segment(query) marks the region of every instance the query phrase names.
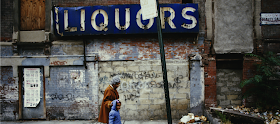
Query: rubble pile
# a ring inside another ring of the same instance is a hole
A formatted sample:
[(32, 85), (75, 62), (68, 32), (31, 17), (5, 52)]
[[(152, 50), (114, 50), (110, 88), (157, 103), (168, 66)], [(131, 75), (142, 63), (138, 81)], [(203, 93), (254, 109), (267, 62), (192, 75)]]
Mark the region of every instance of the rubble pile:
[(222, 109), (221, 107), (216, 108), (210, 107), (211, 110), (214, 110), (219, 111), (225, 114), (228, 113), (235, 114), (236, 116), (236, 112), (240, 113), (237, 115), (245, 115), (243, 116), (248, 118), (251, 117), (259, 118), (263, 119), (265, 124), (280, 124), (280, 111), (278, 110), (270, 111), (266, 111), (262, 112), (257, 109), (251, 108), (247, 108), (243, 106), (239, 106), (235, 107)]
[(188, 115), (182, 117), (180, 120), (179, 124), (183, 124), (194, 123), (202, 123), (207, 121), (207, 118), (204, 116), (194, 116), (194, 114), (192, 113), (188, 113)]
[(280, 124), (280, 111), (278, 110), (274, 111), (276, 112), (269, 111), (261, 112), (257, 109), (251, 108), (247, 108), (243, 106), (238, 106), (232, 109), (236, 110), (234, 111), (239, 111), (240, 113), (247, 114), (257, 117), (259, 117), (265, 119), (265, 123), (268, 124)]

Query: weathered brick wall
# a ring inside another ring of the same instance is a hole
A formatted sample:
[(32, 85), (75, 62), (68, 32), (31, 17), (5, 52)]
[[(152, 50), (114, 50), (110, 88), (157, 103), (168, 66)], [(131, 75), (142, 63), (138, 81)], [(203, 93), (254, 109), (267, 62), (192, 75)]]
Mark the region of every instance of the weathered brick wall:
[[(140, 4), (140, 0), (52, 0), (53, 4), (54, 5), (62, 7), (66, 7), (79, 6), (87, 6), (104, 5), (109, 5), (126, 4)], [(160, 5), (161, 4), (166, 3), (182, 3), (182, 0), (159, 0)]]
[[(107, 36), (90, 40), (87, 41), (87, 45), (86, 52), (87, 50), (87, 55), (91, 55), (98, 54), (99, 60), (103, 61), (110, 60), (156, 60), (160, 59), (160, 50), (158, 40), (156, 35), (151, 36), (149, 35), (141, 36), (143, 35), (128, 35), (124, 37), (117, 37), (113, 36), (107, 37)], [(173, 34), (171, 35), (167, 35), (164, 37), (165, 55), (166, 59), (188, 59), (188, 55), (192, 54), (199, 53), (202, 48), (204, 48), (203, 44), (193, 44), (193, 40), (183, 35), (177, 35)]]
[(46, 98), (47, 118), (50, 119), (95, 119), (98, 115), (98, 80), (97, 75), (98, 77), (97, 69), (98, 63), (88, 63), (86, 71), (84, 66), (78, 66), (56, 67), (50, 67), (50, 78), (46, 85)]
[[(161, 62), (160, 60), (150, 60), (144, 61), (139, 60), (135, 61), (123, 61), (103, 62), (99, 62), (99, 104), (101, 104), (103, 97), (103, 93), (106, 88), (109, 84), (112, 76), (117, 75), (122, 75), (121, 84), (118, 90), (122, 103), (122, 107), (120, 112), (122, 119), (126, 119), (130, 120), (135, 119), (137, 120), (142, 119), (166, 119), (165, 98), (163, 83), (162, 73)], [(177, 119), (184, 115), (188, 112), (190, 104), (190, 93), (189, 70), (189, 62), (186, 60), (167, 60), (167, 69), (169, 86), (170, 98), (172, 114), (172, 118)]]
[(1, 92), (0, 99), (0, 120), (14, 120), (18, 119), (18, 113), (19, 115), (18, 107), (19, 103), (18, 102), (18, 83), (16, 82), (15, 81), (13, 77), (13, 69), (11, 66), (7, 67), (1, 66), (0, 69), (0, 91)]
[(241, 89), (239, 85), (242, 79), (242, 70), (234, 69), (217, 69), (217, 100), (218, 106), (225, 107), (232, 107), (240, 106), (242, 102), (242, 94)]
[[(51, 55), (48, 57), (43, 56), (43, 48), (35, 48), (38, 50), (24, 49), (18, 48), (21, 58), (9, 57), (1, 58), (1, 61), (8, 62), (15, 68), (18, 66), (45, 66), (45, 81), (46, 113), (48, 119), (94, 119), (98, 117), (102, 97), (102, 92), (108, 84), (103, 84), (106, 78), (108, 82), (113, 74), (124, 74), (122, 86), (118, 89), (123, 101), (122, 114), (123, 119), (166, 119), (166, 114), (161, 70), (159, 46), (158, 41), (157, 34), (139, 35), (111, 35), (86, 37), (86, 56), (88, 61), (96, 60), (93, 56), (98, 55), (100, 66), (95, 62), (87, 62), (87, 70), (83, 64), (83, 58), (84, 50), (82, 41), (84, 37), (76, 37), (69, 41), (70, 38), (62, 38), (51, 43)], [(163, 41), (164, 41), (168, 72), (168, 76), (170, 89), (171, 107), (173, 118), (179, 118), (187, 113), (190, 108), (190, 97), (189, 64), (188, 59), (189, 55), (199, 55), (204, 48), (203, 41), (203, 35), (204, 29), (197, 39), (197, 34), (163, 34)], [(72, 7), (70, 6), (87, 6), (102, 5), (125, 4), (139, 4), (139, 0), (128, 0), (124, 1), (110, 0), (105, 1), (103, 0), (52, 0), (52, 5)], [(11, 103), (15, 107), (8, 110), (1, 108), (1, 119), (8, 120), (14, 120), (18, 119), (18, 101)], [(1, 46), (1, 56), (13, 56), (13, 48), (10, 44), (9, 46)], [(160, 3), (181, 3), (181, 0), (160, 0)], [(108, 64), (114, 67), (114, 72), (101, 70)], [(203, 5), (201, 5), (199, 21), (204, 20), (203, 10)], [(11, 2), (13, 1), (1, 1), (1, 12), (3, 12), (3, 2)], [(203, 4), (202, 0), (196, 0), (197, 3)], [(1, 30), (3, 34), (2, 26), (3, 20), (1, 23)], [(11, 31), (10, 36), (12, 36), (12, 26)], [(13, 71), (9, 75), (13, 76)], [(3, 100), (1, 96), (1, 106)], [(14, 116), (10, 116), (12, 111)], [(3, 111), (6, 116), (4, 119)], [(204, 25), (199, 28), (203, 29)], [(6, 62), (5, 65), (10, 65)], [(29, 56), (28, 58), (23, 56)]]
[(14, 18), (13, 11), (13, 0), (1, 0), (1, 42), (8, 42), (12, 41), (13, 25), (13, 19), (14, 21), (13, 16)]
[(217, 78), (216, 75), (216, 62), (215, 57), (209, 57), (207, 61), (208, 61), (208, 65), (205, 65), (204, 69), (205, 73), (204, 75), (205, 75), (205, 105), (207, 107), (211, 106), (212, 107), (217, 105), (216, 96), (217, 98), (216, 88), (217, 90), (216, 83)]

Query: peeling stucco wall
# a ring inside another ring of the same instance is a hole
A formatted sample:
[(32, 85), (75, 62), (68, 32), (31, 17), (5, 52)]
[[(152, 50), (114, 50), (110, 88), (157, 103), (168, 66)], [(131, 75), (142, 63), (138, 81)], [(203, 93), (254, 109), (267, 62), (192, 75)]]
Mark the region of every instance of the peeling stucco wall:
[(50, 77), (46, 84), (46, 101), (47, 117), (52, 120), (55, 119), (61, 120), (67, 119), (65, 120), (74, 119), (94, 119), (98, 117), (98, 76), (98, 63), (88, 63), (87, 65), (88, 69), (87, 70), (82, 66), (65, 66), (67, 67), (56, 66), (50, 67)]
[(214, 31), (214, 46), (215, 52), (218, 54), (231, 53), (251, 53), (253, 50), (253, 6), (252, 1), (254, 0), (215, 0), (214, 7), (215, 11), (214, 24), (215, 22)]

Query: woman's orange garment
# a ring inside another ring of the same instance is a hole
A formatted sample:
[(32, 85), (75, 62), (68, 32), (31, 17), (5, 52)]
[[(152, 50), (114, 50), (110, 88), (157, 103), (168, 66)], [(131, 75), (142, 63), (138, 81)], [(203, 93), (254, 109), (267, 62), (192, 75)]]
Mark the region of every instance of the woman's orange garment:
[(104, 123), (108, 123), (109, 117), (109, 113), (111, 109), (111, 107), (110, 106), (112, 101), (116, 99), (119, 99), (119, 95), (117, 91), (118, 90), (116, 90), (112, 87), (110, 85), (105, 89), (104, 94), (103, 100), (102, 102), (100, 111), (98, 121)]

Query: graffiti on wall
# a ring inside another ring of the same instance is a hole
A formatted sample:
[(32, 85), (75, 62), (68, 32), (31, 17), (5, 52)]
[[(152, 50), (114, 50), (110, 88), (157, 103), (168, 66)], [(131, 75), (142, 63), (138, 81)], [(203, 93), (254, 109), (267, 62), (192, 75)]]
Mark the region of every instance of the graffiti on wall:
[(67, 61), (54, 61), (50, 62), (50, 65), (66, 65), (67, 63)]
[(71, 81), (70, 79), (71, 84), (75, 83), (78, 84), (76, 83), (81, 84), (85, 82), (85, 76), (84, 78), (85, 72), (85, 70), (70, 70), (70, 75)]
[(0, 93), (4, 95), (8, 95), (12, 93), (17, 93), (18, 91), (18, 90), (17, 86), (12, 86), (5, 84), (4, 85), (0, 85)]
[[(104, 76), (99, 78), (100, 85), (101, 84), (106, 85), (110, 83), (110, 79), (114, 76), (117, 75), (121, 75), (122, 81), (118, 89), (118, 92), (124, 96), (125, 101), (130, 100), (134, 100), (137, 98), (139, 98), (141, 93), (139, 92), (143, 89), (160, 88), (164, 89), (164, 83), (162, 79), (162, 73), (150, 72), (143, 71), (143, 72), (122, 73), (114, 73), (110, 74), (110, 77)], [(187, 84), (187, 81), (182, 81), (184, 80), (184, 76), (182, 75), (178, 75), (169, 79), (168, 85), (170, 89), (190, 88), (189, 87), (189, 85), (180, 85), (181, 83), (186, 82)], [(100, 91), (103, 95), (105, 89), (100, 89)]]
[(71, 101), (76, 100), (74, 99), (80, 96), (76, 96), (71, 93), (64, 94), (60, 94), (56, 93), (55, 94), (51, 94), (50, 96), (52, 100), (60, 100)]

